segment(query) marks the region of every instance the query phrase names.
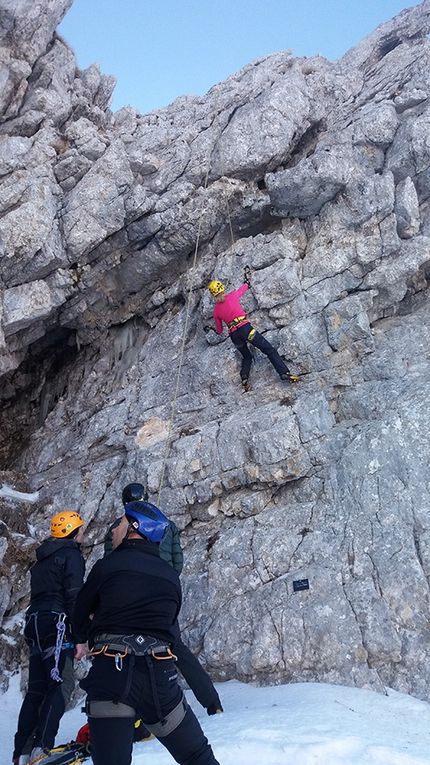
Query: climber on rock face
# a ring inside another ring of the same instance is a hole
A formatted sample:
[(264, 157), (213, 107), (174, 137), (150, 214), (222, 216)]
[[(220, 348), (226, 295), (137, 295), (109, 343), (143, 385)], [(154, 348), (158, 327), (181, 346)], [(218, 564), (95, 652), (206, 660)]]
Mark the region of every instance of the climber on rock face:
[(282, 381), (289, 382), (297, 382), (297, 377), (291, 374), (286, 364), (272, 345), (258, 332), (253, 328), (242, 307), (239, 299), (246, 291), (250, 285), (248, 268), (244, 268), (244, 283), (239, 289), (225, 294), (225, 286), (218, 280), (211, 281), (208, 287), (210, 293), (216, 300), (213, 314), (217, 333), (221, 334), (223, 330), (223, 322), (226, 324), (230, 338), (243, 357), (240, 374), (244, 393), (250, 389), (249, 374), (252, 362), (252, 355), (247, 344), (251, 343), (265, 354), (278, 373)]

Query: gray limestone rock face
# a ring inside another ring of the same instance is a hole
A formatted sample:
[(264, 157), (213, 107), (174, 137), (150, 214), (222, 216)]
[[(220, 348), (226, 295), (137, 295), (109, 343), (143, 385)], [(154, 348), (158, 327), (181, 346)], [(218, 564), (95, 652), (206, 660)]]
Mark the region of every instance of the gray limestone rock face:
[[(9, 648), (0, 658), (0, 667), (16, 668), (20, 661), (20, 629), (29, 591), (28, 571), (36, 544), (48, 534), (50, 516), (67, 506), (85, 517), (87, 568), (102, 555), (105, 529), (120, 514), (122, 486), (138, 480), (180, 529), (184, 553), (182, 626), (184, 638), (216, 680), (233, 678), (260, 683), (312, 680), (398, 690), (429, 699), (430, 499), (428, 464), (430, 341), (430, 143), (430, 0), (399, 13), (333, 64), (319, 55), (306, 59), (282, 52), (256, 60), (201, 97), (183, 96), (164, 109), (144, 116), (130, 106), (113, 114), (109, 107), (115, 81), (95, 64), (80, 72), (71, 48), (54, 32), (72, 0), (0, 0), (0, 265), (0, 453), (1, 457), (0, 620)], [(252, 347), (251, 390), (243, 394), (240, 379), (241, 356), (228, 337), (209, 330), (214, 305), (206, 286), (214, 278), (231, 290), (240, 287), (246, 267), (252, 283), (242, 298), (243, 309), (253, 326), (278, 350), (299, 383), (282, 382), (263, 353)]]

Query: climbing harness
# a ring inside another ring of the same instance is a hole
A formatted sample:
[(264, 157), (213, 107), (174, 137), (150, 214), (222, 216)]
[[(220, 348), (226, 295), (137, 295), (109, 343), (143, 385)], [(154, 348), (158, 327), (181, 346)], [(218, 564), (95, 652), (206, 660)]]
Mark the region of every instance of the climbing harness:
[(154, 734), (149, 732), (149, 731), (143, 723), (141, 719), (136, 719), (134, 723), (134, 729), (133, 742), (145, 742), (150, 740), (154, 738)]
[(227, 323), (227, 326), (228, 330), (234, 329), (235, 328), (241, 323), (247, 320), (245, 315), (236, 318), (231, 321)]
[(56, 625), (57, 633), (55, 649), (55, 665), (51, 670), (50, 675), (53, 680), (57, 682), (63, 682), (60, 676), (58, 667), (59, 663), (59, 660), (63, 646), (64, 638), (66, 627), (66, 619), (67, 617), (65, 613), (60, 613), (59, 617)]
[(89, 653), (90, 656), (102, 655), (114, 658), (116, 667), (120, 672), (123, 668), (123, 660), (127, 654), (130, 654), (126, 686), (119, 702), (90, 700), (87, 704), (87, 713), (89, 717), (130, 717), (135, 715), (135, 709), (128, 705), (127, 701), (131, 685), (134, 663), (137, 656), (144, 657), (147, 664), (153, 699), (159, 722), (149, 725), (145, 721), (144, 725), (150, 733), (159, 736), (165, 736), (172, 732), (182, 721), (186, 713), (187, 705), (184, 696), (175, 709), (164, 716), (162, 712), (154, 670), (153, 661), (177, 660), (176, 656), (171, 652), (169, 645), (151, 636), (137, 634), (127, 635), (120, 635), (104, 633), (94, 637), (94, 644)]
[[(181, 700), (173, 710), (161, 718), (158, 723), (152, 724), (145, 723), (145, 727), (157, 738), (161, 738), (170, 734), (180, 725), (186, 714), (188, 708), (188, 704), (184, 695), (183, 695)], [(159, 705), (156, 700), (157, 696), (154, 700), (156, 710), (159, 715), (162, 714)], [(156, 693), (156, 686), (153, 691)]]
[(123, 660), (128, 653), (137, 656), (151, 655), (154, 659), (161, 660), (171, 659), (176, 660), (177, 658), (171, 651), (169, 646), (153, 637), (144, 635), (119, 635), (104, 633), (94, 637), (94, 644), (87, 655), (93, 657), (102, 654), (107, 657), (114, 658), (116, 670), (121, 671), (123, 667)]

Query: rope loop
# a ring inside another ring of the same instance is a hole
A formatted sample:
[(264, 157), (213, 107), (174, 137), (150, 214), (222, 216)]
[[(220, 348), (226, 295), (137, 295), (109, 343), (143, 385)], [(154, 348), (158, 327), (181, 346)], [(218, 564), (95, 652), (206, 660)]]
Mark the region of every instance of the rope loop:
[(61, 613), (56, 624), (57, 634), (54, 657), (55, 655), (55, 664), (50, 673), (51, 679), (57, 682), (63, 682), (58, 670), (59, 660), (63, 644), (66, 627), (66, 619), (67, 617), (65, 613)]

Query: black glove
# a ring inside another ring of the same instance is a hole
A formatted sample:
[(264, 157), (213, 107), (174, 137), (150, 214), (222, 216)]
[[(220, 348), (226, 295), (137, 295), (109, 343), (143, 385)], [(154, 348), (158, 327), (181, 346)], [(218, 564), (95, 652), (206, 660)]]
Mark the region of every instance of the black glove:
[(207, 714), (211, 716), (217, 714), (221, 713), (224, 711), (220, 702), (219, 699), (217, 703), (211, 703), (207, 708)]
[(244, 283), (249, 287), (251, 286), (250, 281), (250, 270), (249, 266), (245, 266), (244, 269)]
[(207, 333), (212, 330), (213, 331), (215, 331), (213, 327), (209, 325), (204, 325), (203, 328), (204, 332)]

